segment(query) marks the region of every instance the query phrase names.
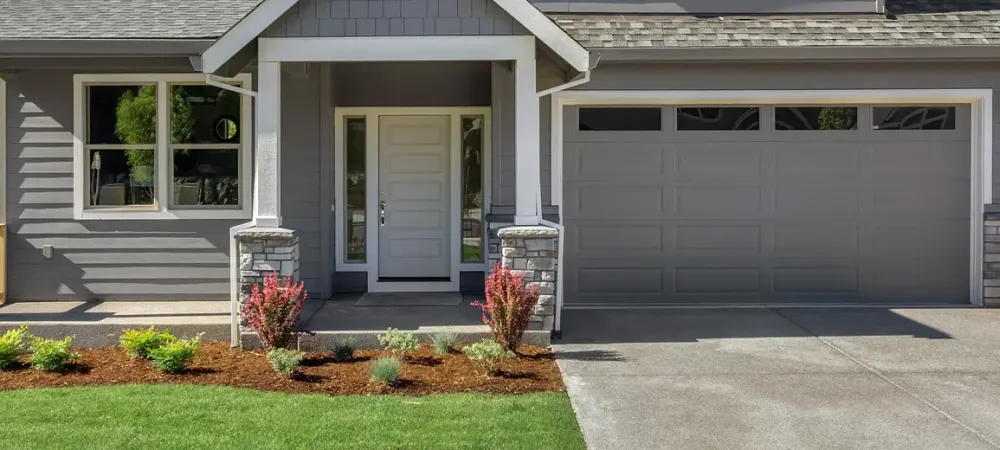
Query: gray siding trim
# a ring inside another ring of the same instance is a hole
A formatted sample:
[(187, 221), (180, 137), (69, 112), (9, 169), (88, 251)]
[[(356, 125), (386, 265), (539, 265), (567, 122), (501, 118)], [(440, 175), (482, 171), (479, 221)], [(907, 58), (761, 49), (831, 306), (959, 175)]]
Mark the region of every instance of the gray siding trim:
[(528, 31), (491, 0), (303, 0), (288, 11), (265, 31), (264, 36), (269, 37), (421, 36), (514, 35), (530, 35)]
[(324, 299), (334, 292), (333, 280), (334, 254), (336, 247), (334, 236), (334, 213), (332, 209), (334, 202), (334, 175), (335, 163), (334, 150), (334, 127), (340, 125), (334, 123), (333, 92), (332, 87), (333, 83), (331, 66), (323, 63), (320, 67), (320, 93), (319, 98), (320, 106), (320, 145), (319, 149), (321, 174), (320, 181), (320, 200), (318, 204), (318, 212), (320, 219), (320, 247), (321, 251), (320, 270), (320, 285)]
[(409, 107), (446, 106), (490, 106), (490, 64), (486, 62), (381, 62), (377, 63), (333, 63), (335, 100), (335, 107)]
[(178, 55), (189, 56), (197, 55), (211, 45), (215, 41), (202, 39), (154, 40), (113, 40), (91, 39), (78, 40), (58, 39), (26, 40), (18, 39), (16, 40), (0, 40), (0, 56), (35, 56), (46, 55), (53, 56), (80, 55), (145, 56), (145, 57)]

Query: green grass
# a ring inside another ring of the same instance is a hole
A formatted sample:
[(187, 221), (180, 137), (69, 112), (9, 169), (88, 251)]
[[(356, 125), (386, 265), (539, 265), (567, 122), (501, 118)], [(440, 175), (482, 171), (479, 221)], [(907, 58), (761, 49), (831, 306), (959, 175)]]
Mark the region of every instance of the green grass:
[(182, 385), (124, 385), (101, 387), (21, 390), (0, 393), (0, 448), (67, 449), (71, 448), (108, 449), (131, 448), (156, 449), (266, 449), (271, 448), (432, 449), (584, 449), (584, 444), (566, 394), (559, 393), (495, 396), (475, 394), (452, 394), (421, 397), (378, 396), (334, 397), (263, 392), (232, 388)]

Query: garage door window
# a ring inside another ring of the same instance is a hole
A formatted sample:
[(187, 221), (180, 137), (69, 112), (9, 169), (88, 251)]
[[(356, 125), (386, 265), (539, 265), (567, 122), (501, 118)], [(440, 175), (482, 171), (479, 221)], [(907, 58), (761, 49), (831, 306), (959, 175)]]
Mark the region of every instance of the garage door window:
[(775, 107), (775, 131), (782, 131), (843, 130), (857, 130), (857, 108), (851, 107)]
[(618, 107), (614, 108), (579, 108), (579, 131), (662, 131), (661, 117), (662, 113), (662, 108), (629, 108)]
[(755, 107), (748, 108), (744, 107), (727, 107), (723, 108), (677, 108), (677, 131), (751, 131), (760, 129), (760, 109)]
[(878, 130), (956, 130), (956, 107), (928, 106), (901, 106), (899, 107), (873, 107), (873, 129)]

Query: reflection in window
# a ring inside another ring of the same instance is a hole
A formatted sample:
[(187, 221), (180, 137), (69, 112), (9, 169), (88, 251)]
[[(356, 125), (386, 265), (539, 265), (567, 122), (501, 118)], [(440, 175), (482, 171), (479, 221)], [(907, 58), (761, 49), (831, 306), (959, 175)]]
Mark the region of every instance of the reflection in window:
[(956, 130), (956, 107), (948, 107), (924, 106), (922, 107), (873, 107), (873, 129), (878, 130)]
[(366, 258), (365, 232), (366, 222), (366, 181), (365, 177), (366, 165), (366, 124), (364, 118), (348, 118), (345, 122), (345, 193), (346, 199), (345, 224), (346, 236), (345, 261), (354, 262), (364, 262)]
[(724, 108), (677, 108), (677, 131), (713, 131), (760, 130), (760, 109), (755, 107), (748, 108), (744, 107), (728, 107)]
[(156, 100), (157, 94), (155, 85), (132, 85), (126, 86), (96, 85), (87, 87), (87, 134), (85, 146), (88, 164), (88, 205), (93, 206), (108, 206), (153, 205), (155, 196), (155, 152), (157, 121)]
[(663, 108), (647, 108), (625, 107), (603, 108), (594, 107), (592, 108), (582, 108), (578, 109), (580, 131), (660, 131), (662, 127), (661, 117)]
[(857, 108), (851, 107), (775, 107), (775, 129), (779, 131), (784, 130), (857, 130)]
[(171, 140), (170, 149), (173, 163), (172, 184), (172, 205), (184, 207), (215, 206), (227, 206), (238, 207), (240, 203), (240, 129), (241, 98), (239, 94), (213, 86), (203, 85), (171, 85), (169, 125)]
[(484, 136), (483, 132), (484, 116), (463, 116), (461, 121), (462, 133), (462, 262), (483, 262), (483, 158)]
[(218, 206), (239, 206), (239, 151), (226, 149), (178, 149), (173, 151), (174, 182), (173, 189), (173, 204), (179, 206), (213, 205)]

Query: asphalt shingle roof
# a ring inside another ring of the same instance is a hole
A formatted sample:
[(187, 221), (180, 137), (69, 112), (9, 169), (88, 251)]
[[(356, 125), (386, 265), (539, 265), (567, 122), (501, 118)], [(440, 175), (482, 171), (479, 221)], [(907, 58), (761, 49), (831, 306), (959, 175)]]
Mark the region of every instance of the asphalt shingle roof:
[(216, 38), (222, 35), (255, 7), (262, 0), (0, 0), (0, 39), (179, 39)]
[(552, 15), (553, 19), (586, 48), (675, 48), (696, 47), (707, 48), (871, 46), (900, 47), (1000, 45), (1000, 0), (887, 0), (887, 15), (800, 16), (766, 17), (757, 16), (739, 17), (566, 15)]

